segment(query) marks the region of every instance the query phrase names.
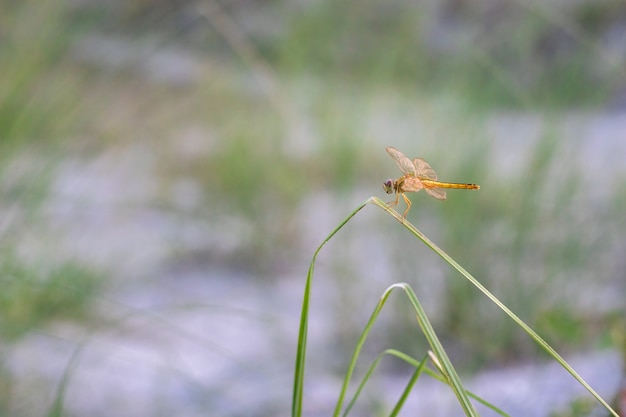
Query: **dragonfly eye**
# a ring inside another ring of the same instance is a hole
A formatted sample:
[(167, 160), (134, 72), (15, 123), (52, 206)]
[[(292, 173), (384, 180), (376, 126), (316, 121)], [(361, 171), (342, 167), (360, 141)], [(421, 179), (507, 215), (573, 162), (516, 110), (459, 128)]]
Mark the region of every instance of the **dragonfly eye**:
[(383, 184), (383, 188), (387, 194), (389, 194), (393, 193), (394, 189), (394, 181), (391, 179), (387, 179)]

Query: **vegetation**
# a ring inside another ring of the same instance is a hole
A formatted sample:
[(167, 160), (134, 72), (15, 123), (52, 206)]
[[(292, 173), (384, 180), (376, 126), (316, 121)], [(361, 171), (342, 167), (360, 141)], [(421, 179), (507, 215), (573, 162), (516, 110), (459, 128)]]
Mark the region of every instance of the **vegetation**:
[[(358, 397), (364, 385), (370, 378), (379, 361), (386, 355), (395, 356), (403, 360), (416, 369), (403, 394), (390, 415), (396, 415), (402, 408), (407, 395), (421, 375), (425, 373), (448, 385), (455, 395), (465, 415), (472, 416), (479, 415), (469, 399), (470, 396), (502, 416), (509, 415), (490, 403), (465, 389), (445, 349), (441, 343), (421, 303), (409, 285), (405, 283), (398, 283), (390, 286), (381, 297), (358, 341), (346, 373), (333, 416), (347, 415)], [(307, 277), (303, 299), (295, 367), (292, 409), (292, 416), (302, 416), (304, 377), (306, 362), (309, 314), (315, 265), (320, 251), (335, 235), (348, 222), (368, 203), (378, 206), (387, 212), (477, 288), (490, 301), (498, 307), (533, 339), (540, 348), (561, 365), (582, 385), (594, 396), (611, 415), (618, 417), (616, 413), (603, 398), (599, 396), (565, 360), (529, 326), (488, 290), (466, 270), (403, 217), (379, 199), (372, 197), (356, 209), (331, 232), (314, 253)], [(403, 289), (409, 298), (421, 331), (425, 336), (431, 349), (426, 352), (421, 361), (410, 357), (404, 353), (391, 349), (381, 353), (369, 368), (354, 397), (342, 415), (346, 392), (367, 337), (385, 305), (391, 292), (396, 289)], [(432, 370), (425, 366), (428, 357), (432, 363)]]
[(41, 209), (45, 202), (59, 151), (77, 125), (76, 111), (80, 103), (79, 90), (80, 72), (69, 72), (65, 58), (69, 44), (69, 37), (63, 25), (67, 14), (61, 3), (52, 1), (42, 5), (31, 2), (9, 3), (0, 18), (4, 40), (0, 45), (0, 71), (4, 75), (0, 81), (0, 195), (3, 214), (0, 229), (0, 280), (4, 289), (0, 298), (0, 331), (5, 342), (38, 326), (44, 321), (82, 308), (93, 291), (94, 273), (74, 262), (59, 262), (55, 265), (48, 265), (18, 253), (22, 237), (29, 232), (28, 227), (38, 225), (46, 227), (41, 221)]
[[(144, 143), (157, 160), (161, 201), (145, 202), (186, 216), (200, 218), (240, 236), (240, 242), (232, 251), (218, 254), (221, 262), (255, 271), (259, 280), (271, 281), (286, 270), (300, 270), (312, 247), (304, 225), (326, 217), (340, 217), (369, 195), (382, 195), (380, 183), (398, 171), (383, 149), (392, 144), (411, 156), (425, 156), (445, 180), (478, 182), (483, 190), (475, 195), (453, 194), (445, 204), (416, 195), (410, 217), (517, 314), (562, 351), (617, 344), (624, 337), (617, 312), (577, 312), (577, 304), (591, 276), (597, 286), (614, 286), (616, 248), (626, 228), (621, 214), (626, 208), (626, 180), (612, 177), (597, 185), (585, 156), (577, 149), (578, 133), (567, 128), (567, 111), (605, 107), (626, 85), (624, 62), (607, 35), (625, 20), (620, 0), (608, 0), (565, 7), (547, 2), (526, 6), (520, 2), (497, 6), (448, 1), (445, 6), (392, 2), (263, 2), (263, 7), (249, 2), (210, 2), (208, 11), (189, 1), (172, 10), (170, 2), (127, 2), (125, 6), (71, 5), (61, 2), (10, 1), (0, 17), (0, 235), (0, 331), (5, 345), (58, 321), (87, 322), (92, 300), (102, 294), (102, 273), (78, 260), (58, 259), (47, 227), (46, 204), (57, 169), (69, 159), (96, 154), (102, 149)], [(446, 270), (435, 266), (443, 283), (441, 313), (431, 319), (444, 345), (453, 347), (450, 359), (461, 372), (537, 356), (536, 346), (482, 300), (482, 296)], [(201, 75), (173, 85), (152, 81), (136, 63), (106, 69), (82, 62), (76, 47), (87, 36), (110, 32), (125, 38), (130, 45), (143, 42), (157, 46), (137, 59), (147, 59), (162, 46), (191, 51), (202, 67)], [(415, 278), (417, 295), (433, 281), (433, 264), (406, 259), (405, 248), (414, 242), (384, 226), (364, 225), (361, 230), (386, 237), (375, 255), (389, 264), (389, 276)], [(372, 257), (347, 244), (330, 261), (340, 285), (355, 286)], [(493, 122), (505, 110), (531, 117), (525, 126), (539, 124), (536, 132), (518, 140), (528, 146), (520, 154), (513, 124), (493, 135)], [(416, 344), (401, 308), (394, 315), (396, 326), (381, 331), (380, 337), (402, 350)], [(192, 210), (181, 209), (172, 196), (181, 179), (200, 184), (200, 202)], [(197, 127), (208, 144), (206, 153), (183, 157), (175, 151), (186, 132)], [(333, 308), (357, 314), (364, 293), (349, 290)], [(50, 254), (22, 249), (27, 237), (44, 235)], [(346, 331), (338, 332), (339, 347), (353, 349), (355, 330), (346, 316)], [(520, 168), (502, 173), (495, 168), (503, 154), (516, 154)], [(612, 187), (601, 200), (588, 197), (602, 186)], [(11, 376), (0, 368), (0, 392)], [(494, 150), (495, 143), (515, 135), (502, 146), (515, 149)], [(331, 204), (317, 206), (329, 193)]]

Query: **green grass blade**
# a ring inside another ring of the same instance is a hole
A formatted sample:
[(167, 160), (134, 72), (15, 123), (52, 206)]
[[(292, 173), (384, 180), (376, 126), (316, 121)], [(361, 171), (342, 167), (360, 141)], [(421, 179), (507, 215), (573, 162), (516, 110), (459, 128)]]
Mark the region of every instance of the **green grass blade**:
[[(472, 398), (489, 408), (500, 415), (504, 417), (510, 417), (510, 415), (505, 412), (482, 398), (476, 394), (471, 391), (466, 390), (467, 395)], [(421, 362), (401, 352), (393, 349), (389, 349), (385, 351), (387, 354), (395, 356), (404, 361), (417, 368), (417, 367), (421, 366)], [(431, 377), (443, 383), (447, 383), (446, 379), (439, 373), (432, 370), (428, 367), (424, 368), (424, 372)]]
[(487, 407), (493, 411), (504, 417), (511, 417), (509, 414), (499, 408), (488, 402), (474, 393), (470, 391), (466, 391), (468, 395), (486, 407)]
[[(429, 376), (447, 385), (447, 380), (439, 373), (425, 366), (424, 358), (420, 361), (402, 352), (392, 349), (387, 349), (379, 354), (368, 370), (343, 414), (344, 417), (348, 415), (356, 402), (365, 385), (382, 359), (385, 355), (394, 356), (416, 368), (421, 373), (425, 373)], [(510, 417), (510, 415), (469, 390), (466, 390), (467, 395), (484, 405), (503, 417)], [(411, 380), (404, 393), (408, 393), (416, 381)], [(401, 397), (404, 401), (405, 396)], [(427, 354), (425, 358), (429, 355)]]
[[(387, 349), (379, 354), (369, 368), (358, 387), (353, 397), (347, 406), (343, 414), (344, 417), (348, 415), (351, 410), (358, 399), (367, 382), (370, 378), (380, 362), (386, 355), (397, 356), (403, 355), (401, 356), (409, 357), (401, 352), (391, 349)], [(418, 376), (424, 371), (427, 357), (425, 354), (424, 360), (417, 362), (410, 357), (410, 361), (416, 368), (416, 372), (409, 383), (411, 388), (413, 386)], [(405, 390), (405, 392), (410, 391), (410, 388)], [(406, 399), (406, 396), (402, 397)]]
[(83, 348), (86, 344), (87, 338), (85, 338), (76, 346), (65, 368), (57, 388), (54, 401), (50, 409), (47, 414), (47, 417), (62, 417), (64, 414), (63, 408), (64, 404), (64, 399), (70, 379), (76, 367), (78, 360)]
[(405, 291), (416, 312), (417, 320), (441, 366), (447, 383), (451, 386), (458, 400), (466, 415), (471, 416), (477, 416), (478, 414), (474, 408), (461, 382), (459, 377), (436, 334), (421, 304), (412, 289), (408, 284), (402, 284)]
[(616, 417), (620, 417), (610, 406), (570, 365), (544, 340), (539, 335), (508, 308), (469, 273), (445, 252), (432, 242), (409, 222), (398, 213), (381, 200), (375, 197), (371, 197), (368, 201), (378, 206), (390, 214), (412, 233), (466, 278), (519, 325), (522, 329), (559, 363), (608, 410)]
[(394, 288), (400, 288), (401, 284), (394, 284), (386, 289), (369, 319), (357, 343), (347, 370), (344, 379), (341, 391), (334, 411), (333, 416), (338, 417), (340, 414), (344, 399), (359, 356), (366, 339), (370, 332), (377, 318)]
[[(344, 379), (343, 385), (333, 415), (336, 417), (340, 414), (348, 386), (356, 366), (356, 362), (369, 332), (391, 292), (395, 288), (402, 288), (409, 296), (418, 316), (418, 321), (427, 334), (427, 338), (441, 363), (445, 364), (446, 379), (426, 368), (427, 373), (452, 387), (457, 395), (466, 414), (472, 416), (477, 415), (467, 396), (472, 396), (493, 409), (498, 409), (478, 397), (464, 390), (458, 376), (436, 336), (417, 298), (408, 285), (402, 283), (392, 285), (385, 291), (359, 339)], [(358, 207), (335, 228), (322, 243), (315, 252), (310, 265), (305, 286), (299, 330), (298, 343), (295, 365), (292, 404), (292, 417), (298, 417), (302, 415), (302, 409), (308, 325), (308, 317), (310, 298), (310, 293), (316, 258), (324, 245), (353, 217), (368, 203), (379, 203), (387, 207), (383, 202), (373, 197)], [(410, 363), (412, 359), (394, 350), (396, 356), (401, 357)], [(349, 405), (347, 411), (352, 408), (355, 400), (354, 398)], [(412, 362), (416, 368), (420, 367), (420, 362)], [(366, 381), (373, 371), (373, 367), (367, 376)], [(401, 222), (401, 218), (396, 212), (397, 217)], [(422, 325), (428, 323), (427, 328)]]
[(323, 246), (359, 211), (370, 201), (368, 200), (357, 208), (334, 229), (316, 250), (312, 259), (307, 275), (303, 299), (299, 330), (297, 351), (295, 364), (293, 392), (292, 399), (292, 417), (300, 417), (302, 414), (302, 402), (304, 379), (308, 325), (308, 319), (310, 295), (310, 291), (316, 258)]
[(409, 285), (405, 283), (396, 283), (386, 289), (369, 319), (358, 341), (350, 363), (345, 375), (344, 380), (338, 401), (333, 415), (336, 417), (340, 415), (341, 409), (350, 381), (355, 369), (358, 358), (371, 329), (392, 291), (397, 288), (403, 289), (409, 298), (416, 312), (418, 322), (428, 341), (431, 347), (436, 353), (437, 357), (442, 365), (446, 375), (445, 382), (450, 385), (458, 399), (466, 415), (471, 416), (478, 416), (467, 395), (466, 391), (463, 387), (459, 377), (436, 335), (426, 314), (416, 296)]
[(390, 414), (390, 417), (396, 417), (404, 405), (409, 394), (413, 388), (419, 377), (423, 372), (425, 368), (426, 361), (428, 357), (427, 353), (420, 362), (419, 366), (415, 370), (397, 403), (394, 408)]
[(348, 404), (343, 414), (344, 417), (346, 417), (349, 413), (358, 399), (367, 381), (368, 381), (382, 359), (388, 352), (385, 350), (378, 355), (367, 371), (352, 398)]

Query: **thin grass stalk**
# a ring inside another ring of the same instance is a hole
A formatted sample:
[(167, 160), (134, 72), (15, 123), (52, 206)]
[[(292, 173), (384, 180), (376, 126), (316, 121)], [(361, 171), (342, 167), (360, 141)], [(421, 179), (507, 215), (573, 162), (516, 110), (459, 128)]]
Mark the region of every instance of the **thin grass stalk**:
[[(420, 361), (400, 351), (393, 349), (387, 349), (380, 353), (375, 360), (366, 373), (351, 401), (346, 408), (343, 415), (346, 417), (356, 402), (367, 381), (371, 376), (381, 360), (385, 355), (394, 356), (417, 369), (421, 367), (424, 361)], [(504, 417), (511, 417), (509, 414), (469, 390), (466, 390), (467, 395), (479, 402), (486, 407)], [(436, 380), (447, 385), (448, 385), (447, 381), (442, 375), (442, 374), (424, 366), (422, 374), (424, 373)]]
[(477, 416), (478, 414), (469, 399), (459, 377), (436, 334), (425, 312), (411, 287), (407, 284), (402, 284), (404, 289), (416, 312), (416, 316), (419, 324), (436, 356), (440, 363), (447, 383), (451, 386), (458, 400), (466, 415), (471, 416)]
[(317, 249), (314, 254), (307, 275), (303, 299), (298, 339), (298, 344), (295, 365), (293, 390), (292, 399), (292, 417), (300, 417), (302, 414), (302, 402), (307, 339), (308, 329), (308, 319), (310, 296), (310, 289), (317, 255), (325, 244), (359, 211), (370, 201), (368, 200), (362, 204), (356, 209), (332, 231)]
[[(420, 324), (428, 323), (430, 330), (426, 330), (428, 340), (442, 362), (446, 364), (446, 383), (451, 384), (458, 398), (462, 398), (461, 404), (468, 415), (476, 415), (475, 411), (468, 398), (452, 365), (432, 329), (425, 314), (412, 290), (405, 284), (394, 284), (386, 290), (367, 324), (357, 345), (344, 380), (343, 386), (333, 415), (338, 416), (345, 397), (347, 388), (355, 367), (357, 359), (367, 336), (374, 322), (392, 289), (399, 287), (405, 289), (413, 304)], [(307, 337), (308, 333), (308, 316), (310, 300), (310, 290), (317, 256), (323, 247), (332, 237), (368, 203), (381, 204), (384, 208), (388, 209), (387, 205), (377, 198), (372, 197), (358, 207), (331, 232), (314, 253), (307, 275), (304, 292), (298, 339), (298, 344), (295, 364), (292, 403), (292, 417), (298, 417), (302, 415), (302, 410)], [(387, 210), (396, 214), (398, 221), (403, 221), (396, 212)]]
[(444, 367), (445, 373), (445, 382), (450, 385), (458, 399), (466, 415), (471, 416), (476, 416), (478, 415), (470, 401), (462, 384), (453, 366), (436, 335), (432, 326), (426, 314), (413, 291), (407, 283), (398, 283), (392, 285), (386, 289), (366, 325), (357, 343), (349, 365), (345, 375), (341, 391), (334, 411), (333, 416), (337, 417), (340, 415), (346, 393), (353, 374), (356, 367), (356, 364), (366, 340), (374, 324), (392, 291), (397, 288), (403, 289), (409, 298), (416, 312), (420, 326), (426, 337), (431, 347), (436, 353), (438, 358)]
[(54, 401), (50, 409), (47, 414), (47, 417), (61, 417), (65, 415), (63, 410), (65, 394), (72, 375), (76, 368), (79, 358), (88, 338), (84, 338), (75, 348), (65, 368), (57, 388)]
[(413, 388), (415, 384), (423, 372), (425, 368), (426, 361), (428, 357), (427, 353), (420, 362), (420, 364), (415, 370), (397, 403), (390, 414), (390, 417), (396, 417), (404, 405), (409, 394)]
[(348, 404), (343, 414), (344, 417), (348, 415), (351, 410), (358, 399), (361, 393), (364, 388), (367, 381), (368, 381), (380, 362), (384, 357), (388, 355), (401, 357), (399, 356), (402, 355), (410, 359), (410, 363), (416, 367), (416, 369), (428, 369), (424, 367), (423, 361), (418, 362), (416, 366), (415, 366), (413, 358), (410, 358), (406, 355), (401, 352), (391, 349), (387, 349), (380, 353), (373, 362), (370, 366), (363, 378), (351, 400)]
[(383, 308), (387, 300), (394, 288), (400, 288), (402, 284), (394, 284), (386, 289), (369, 319), (357, 343), (347, 370), (344, 379), (342, 387), (333, 415), (334, 417), (338, 417), (340, 414), (344, 399), (357, 362), (358, 358), (363, 347), (366, 339), (370, 331)]

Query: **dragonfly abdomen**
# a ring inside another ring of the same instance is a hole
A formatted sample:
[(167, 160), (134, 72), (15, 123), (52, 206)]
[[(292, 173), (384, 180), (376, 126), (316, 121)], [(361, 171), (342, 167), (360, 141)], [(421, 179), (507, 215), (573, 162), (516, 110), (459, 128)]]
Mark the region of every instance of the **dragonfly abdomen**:
[(420, 179), (425, 188), (437, 188), (460, 189), (469, 189), (476, 190), (480, 189), (480, 186), (476, 184), (458, 183), (441, 182), (439, 181), (424, 179)]

